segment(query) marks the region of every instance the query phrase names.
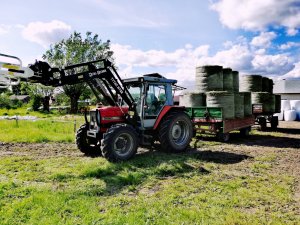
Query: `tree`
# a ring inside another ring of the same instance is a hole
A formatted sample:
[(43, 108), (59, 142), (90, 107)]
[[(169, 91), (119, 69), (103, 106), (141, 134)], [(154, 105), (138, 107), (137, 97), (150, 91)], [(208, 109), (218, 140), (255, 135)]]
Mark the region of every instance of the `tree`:
[[(83, 62), (96, 60), (102, 58), (106, 58), (112, 55), (110, 48), (109, 41), (103, 43), (96, 33), (94, 36), (91, 32), (86, 32), (86, 36), (84, 39), (81, 34), (75, 31), (68, 39), (58, 42), (52, 46), (46, 52), (42, 57), (47, 60), (51, 66), (60, 67), (66, 66)], [(71, 108), (70, 113), (76, 113), (78, 109), (78, 101), (80, 97), (85, 91), (87, 87), (87, 83), (79, 83), (81, 84), (69, 85), (64, 85), (63, 89), (66, 95), (70, 98)]]
[(21, 88), (20, 86), (21, 94), (29, 94), (32, 100), (31, 103), (32, 106), (34, 111), (37, 111), (42, 103), (43, 106), (43, 111), (48, 112), (50, 111), (49, 100), (50, 100), (50, 96), (52, 96), (54, 92), (54, 87), (45, 86), (40, 84), (31, 84), (29, 83), (21, 82)]

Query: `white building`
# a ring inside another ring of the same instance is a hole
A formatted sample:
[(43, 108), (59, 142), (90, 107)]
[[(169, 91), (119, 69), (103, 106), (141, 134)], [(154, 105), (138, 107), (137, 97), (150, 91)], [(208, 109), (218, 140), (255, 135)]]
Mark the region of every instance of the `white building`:
[(273, 92), (275, 94), (280, 94), (282, 100), (300, 100), (300, 79), (290, 79), (286, 80), (284, 79), (282, 80), (274, 81), (274, 85)]

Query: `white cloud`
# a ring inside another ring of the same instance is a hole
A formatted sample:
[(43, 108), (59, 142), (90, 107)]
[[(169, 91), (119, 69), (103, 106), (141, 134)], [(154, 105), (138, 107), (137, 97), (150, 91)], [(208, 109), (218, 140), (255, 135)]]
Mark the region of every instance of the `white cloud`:
[(281, 75), (286, 73), (293, 69), (293, 63), (292, 59), (288, 56), (284, 54), (277, 54), (275, 55), (256, 55), (252, 61), (253, 69), (259, 73), (277, 75)]
[(300, 62), (298, 62), (294, 64), (294, 68), (292, 70), (280, 77), (281, 79), (294, 78), (300, 78)]
[(2, 35), (8, 33), (11, 27), (11, 26), (6, 25), (4, 24), (0, 24), (0, 35)]
[(69, 36), (71, 30), (71, 26), (61, 21), (55, 20), (54, 20), (50, 22), (32, 22), (30, 23), (26, 26), (25, 27), (22, 32), (22, 36), (26, 39), (32, 42), (34, 42), (41, 45), (46, 48), (51, 44)]
[[(152, 72), (157, 72), (161, 73), (167, 77), (177, 79), (180, 85), (188, 86), (189, 88), (193, 88), (195, 76), (195, 67), (205, 65), (220, 65), (224, 67), (229, 67), (240, 72), (240, 74), (250, 74), (256, 73), (269, 76), (281, 76), (289, 72), (293, 69), (295, 60), (290, 54), (269, 54), (266, 48), (253, 48), (251, 44), (244, 37), (240, 37), (234, 42), (226, 42), (223, 49), (213, 54), (209, 53), (209, 45), (194, 46), (187, 44), (184, 48), (180, 48), (171, 52), (168, 52), (160, 50), (152, 50), (144, 51), (140, 49), (136, 49), (128, 45), (113, 44), (112, 47), (121, 76), (127, 75), (126, 77), (140, 75), (136, 72), (146, 73), (150, 70)], [(300, 70), (300, 63), (299, 65), (299, 72)]]
[(169, 72), (165, 74), (167, 77), (177, 79), (181, 83), (185, 81), (189, 81), (194, 79), (194, 70), (196, 66), (198, 58), (208, 55), (209, 45), (202, 45), (194, 48), (194, 47), (188, 44), (183, 48), (178, 49), (172, 52), (168, 52), (161, 50), (153, 50), (143, 51), (139, 49), (135, 49), (131, 46), (128, 45), (112, 44), (111, 48), (114, 52), (114, 56), (115, 56), (118, 67), (121, 68), (120, 74), (129, 76), (136, 75), (135, 68), (144, 68), (145, 70), (151, 68), (152, 72), (158, 72), (166, 69), (163, 68), (170, 68), (170, 71), (175, 70), (174, 72)]
[(279, 49), (283, 50), (287, 50), (293, 47), (300, 47), (300, 43), (294, 42), (288, 42), (279, 46)]
[(264, 0), (266, 1), (258, 0), (220, 0), (211, 4), (211, 8), (219, 13), (220, 21), (226, 26), (232, 29), (240, 29), (240, 28), (248, 30), (264, 30), (270, 26), (282, 26), (287, 28), (287, 33), (290, 35), (296, 35), (296, 29), (300, 27), (300, 5), (298, 0), (286, 0), (282, 1), (274, 0)]
[(214, 64), (221, 65), (224, 67), (230, 67), (234, 69), (235, 70), (249, 70), (251, 66), (251, 61), (253, 57), (247, 45), (240, 44), (236, 44), (232, 46), (231, 47), (231, 48), (217, 52), (215, 55), (211, 56), (203, 57), (199, 58), (198, 63), (198, 65)]
[(277, 35), (273, 32), (261, 32), (259, 36), (254, 37), (251, 42), (251, 46), (252, 45), (256, 47), (266, 47), (264, 48), (270, 47), (271, 44), (273, 39), (276, 38)]
[(286, 30), (288, 36), (295, 36), (298, 32), (298, 30), (294, 28), (288, 28), (287, 31)]

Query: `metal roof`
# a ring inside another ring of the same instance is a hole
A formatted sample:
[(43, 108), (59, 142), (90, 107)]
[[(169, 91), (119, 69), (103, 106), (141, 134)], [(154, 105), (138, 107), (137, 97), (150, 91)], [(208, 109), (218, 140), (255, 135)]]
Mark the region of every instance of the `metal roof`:
[(177, 83), (177, 80), (172, 79), (168, 79), (161, 75), (157, 73), (152, 73), (154, 74), (146, 74), (142, 76), (138, 77), (132, 78), (123, 79), (123, 82), (127, 83), (138, 82), (144, 82), (146, 81), (156, 83), (169, 83), (173, 84)]

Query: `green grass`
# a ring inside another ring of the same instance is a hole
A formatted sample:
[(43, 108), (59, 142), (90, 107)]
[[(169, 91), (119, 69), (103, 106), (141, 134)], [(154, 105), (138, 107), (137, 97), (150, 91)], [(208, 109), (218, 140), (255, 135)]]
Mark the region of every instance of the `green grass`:
[[(0, 171), (0, 224), (296, 224), (299, 218), (292, 209), (293, 202), (292, 191), (293, 178), (283, 174), (272, 174), (269, 167), (252, 171), (252, 167), (258, 163), (265, 164), (265, 158), (245, 160), (250, 164), (249, 170), (243, 172), (236, 169), (232, 165), (218, 164), (214, 162), (208, 162), (195, 154), (179, 154), (173, 155), (154, 152), (136, 156), (132, 161), (116, 164), (109, 163), (105, 159), (74, 156), (70, 157), (53, 157), (36, 159), (35, 157), (7, 156), (1, 158)], [(266, 164), (271, 161), (267, 158)]]
[(39, 111), (35, 111), (27, 110), (28, 106), (25, 106), (20, 108), (14, 109), (8, 109), (10, 110), (4, 109), (0, 109), (0, 116), (6, 116), (4, 115), (11, 116), (19, 115), (22, 116), (34, 116), (42, 118), (46, 118), (54, 116), (58, 116), (59, 114), (58, 112), (54, 111), (50, 113), (44, 113)]
[[(66, 118), (64, 119), (60, 118), (61, 122), (55, 118), (50, 119), (33, 121), (20, 120), (17, 122), (14, 120), (0, 120), (0, 142), (23, 142), (30, 143), (53, 142), (74, 142), (74, 119)], [(83, 122), (81, 118), (80, 120), (76, 120), (76, 128), (78, 129)]]

